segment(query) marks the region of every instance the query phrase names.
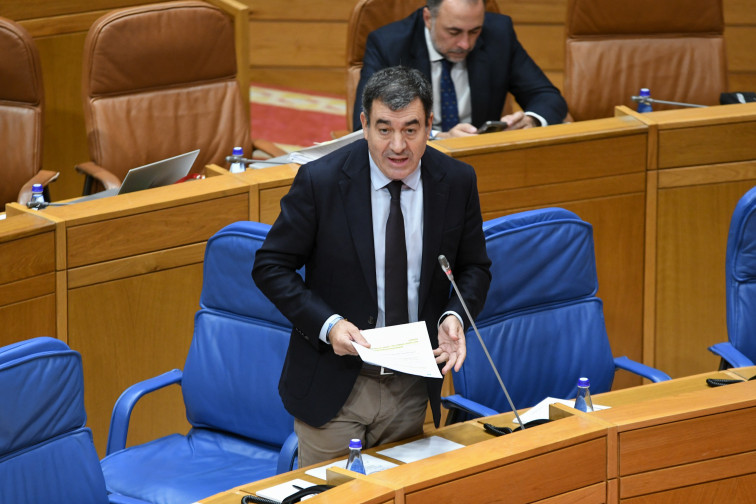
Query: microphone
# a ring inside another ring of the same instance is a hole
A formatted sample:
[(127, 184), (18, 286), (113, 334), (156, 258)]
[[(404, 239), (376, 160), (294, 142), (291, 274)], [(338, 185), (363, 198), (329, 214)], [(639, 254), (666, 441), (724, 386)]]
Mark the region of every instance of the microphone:
[(44, 202), (34, 201), (30, 201), (26, 203), (27, 207), (31, 209), (43, 209), (49, 206), (64, 206), (70, 203), (55, 203), (43, 201)]
[(442, 269), (450, 281), (461, 303), (479, 341), (502, 389), (511, 408), (518, 422), (524, 431), (525, 425), (521, 420), (519, 415), (494, 363), (486, 346), (480, 334), (461, 294), (454, 280), (450, 265), (444, 254), (438, 256), (438, 260)]
[(698, 108), (706, 108), (707, 106), (703, 105), (687, 103), (654, 99), (650, 97), (646, 96), (631, 96), (631, 99), (635, 102), (639, 103), (652, 104), (656, 103), (683, 107)]

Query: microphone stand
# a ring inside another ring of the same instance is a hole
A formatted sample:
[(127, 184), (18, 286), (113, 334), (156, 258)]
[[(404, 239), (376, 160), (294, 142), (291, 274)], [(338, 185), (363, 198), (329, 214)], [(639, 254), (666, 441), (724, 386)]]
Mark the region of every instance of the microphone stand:
[(450, 281), (461, 303), (478, 339), (502, 389), (511, 408), (523, 431), (525, 426), (520, 417), (494, 363), (486, 346), (480, 334), (461, 294), (454, 280), (450, 265), (446, 257), (442, 254), (438, 258), (441, 267)]
[(684, 107), (699, 108), (705, 108), (708, 106), (704, 105), (694, 104), (679, 102), (660, 100), (654, 99), (649, 97), (641, 96), (631, 96), (632, 100), (635, 102), (647, 104), (655, 104), (653, 103), (671, 105)]

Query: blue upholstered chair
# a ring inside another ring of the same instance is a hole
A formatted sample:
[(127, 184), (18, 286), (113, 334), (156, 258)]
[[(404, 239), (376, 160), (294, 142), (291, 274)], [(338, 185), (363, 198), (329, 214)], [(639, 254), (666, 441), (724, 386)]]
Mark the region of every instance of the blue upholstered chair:
[[(487, 251), (492, 261), (492, 280), (485, 306), (475, 322), (517, 409), (530, 407), (547, 397), (574, 399), (579, 376), (589, 377), (593, 393), (608, 391), (611, 387), (616, 367), (625, 369), (655, 381), (668, 380), (668, 375), (624, 357), (613, 358), (605, 327), (602, 301), (595, 296), (598, 288), (592, 226), (573, 213), (560, 208), (547, 208), (514, 214), (484, 222)], [(456, 394), (442, 400), (446, 407), (466, 415), (486, 416), (511, 410), (474, 332), (470, 329), (466, 334), (467, 358), (461, 370), (452, 376)]]
[(756, 361), (756, 186), (741, 198), (736, 206), (731, 219), (728, 237), (725, 264), (726, 286), (726, 318), (728, 334), (728, 342), (718, 343), (709, 347), (710, 351), (722, 358), (720, 368), (753, 366)]
[(0, 348), (0, 503), (21, 503), (52, 502), (85, 504), (136, 503), (141, 501), (108, 494), (90, 429), (85, 427), (86, 415), (84, 407), (81, 354), (72, 350), (62, 341), (47, 337), (37, 337)]
[[(195, 317), (194, 335), (183, 371), (175, 370), (137, 384), (126, 390), (116, 403), (111, 421), (106, 457), (101, 462), (108, 489), (158, 504), (187, 504), (234, 487), (292, 469), (297, 449), (296, 437), (293, 432), (293, 418), (284, 408), (276, 390), (292, 326), (254, 285), (251, 273), (256, 250), (260, 247), (269, 229), (268, 225), (252, 222), (237, 222), (222, 229), (208, 240), (205, 254), (203, 285), (199, 310)], [(187, 418), (192, 426), (188, 435), (174, 434), (139, 445), (125, 448), (130, 413), (138, 399), (145, 394), (171, 384), (181, 384)]]

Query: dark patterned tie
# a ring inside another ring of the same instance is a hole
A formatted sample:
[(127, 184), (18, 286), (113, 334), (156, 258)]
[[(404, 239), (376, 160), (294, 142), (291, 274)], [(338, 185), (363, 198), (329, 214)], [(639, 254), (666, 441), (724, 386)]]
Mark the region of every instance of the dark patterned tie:
[(454, 84), (451, 78), (451, 69), (453, 63), (443, 58), (442, 63), (442, 71), (440, 83), (441, 111), (442, 131), (448, 131), (453, 127), (459, 123), (458, 106)]
[(409, 320), (408, 316), (407, 283), (407, 255), (403, 215), (400, 204), (402, 181), (394, 180), (386, 186), (391, 194), (390, 208), (386, 226), (385, 247), (385, 310), (386, 318), (385, 325), (388, 326), (407, 323)]

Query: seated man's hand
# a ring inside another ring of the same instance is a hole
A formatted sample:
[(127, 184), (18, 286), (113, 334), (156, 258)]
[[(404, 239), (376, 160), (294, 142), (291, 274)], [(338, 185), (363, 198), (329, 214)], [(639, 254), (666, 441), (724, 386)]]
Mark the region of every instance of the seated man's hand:
[(503, 117), (500, 120), (508, 124), (507, 130), (523, 129), (540, 126), (540, 124), (536, 118), (525, 114), (521, 110), (514, 113)]
[(471, 136), (477, 134), (477, 128), (471, 124), (467, 123), (459, 123), (447, 132), (439, 132), (436, 136), (437, 139), (443, 139), (447, 138), (458, 137)]
[(370, 345), (355, 325), (345, 319), (341, 319), (332, 327), (328, 337), (334, 352), (339, 356), (348, 355), (353, 355), (357, 357), (358, 353), (351, 342), (354, 342), (368, 348)]

